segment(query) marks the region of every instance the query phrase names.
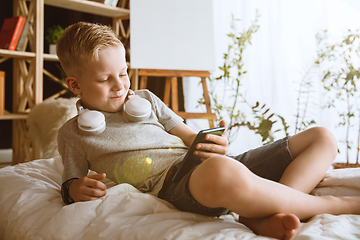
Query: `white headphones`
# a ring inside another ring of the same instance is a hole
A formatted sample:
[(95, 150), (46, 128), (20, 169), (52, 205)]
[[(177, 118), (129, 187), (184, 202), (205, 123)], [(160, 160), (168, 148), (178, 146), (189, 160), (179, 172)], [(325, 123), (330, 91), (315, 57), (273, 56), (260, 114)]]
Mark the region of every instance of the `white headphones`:
[[(81, 105), (81, 101), (79, 99), (76, 104), (77, 110), (79, 115), (77, 120), (79, 129), (83, 134), (88, 135), (96, 135), (101, 133), (105, 130), (106, 126), (104, 114), (98, 111), (86, 109)], [(136, 122), (145, 120), (149, 118), (151, 114), (151, 105), (149, 101), (134, 94), (133, 90), (129, 90), (128, 99), (125, 103), (124, 106), (125, 115), (128, 120)]]

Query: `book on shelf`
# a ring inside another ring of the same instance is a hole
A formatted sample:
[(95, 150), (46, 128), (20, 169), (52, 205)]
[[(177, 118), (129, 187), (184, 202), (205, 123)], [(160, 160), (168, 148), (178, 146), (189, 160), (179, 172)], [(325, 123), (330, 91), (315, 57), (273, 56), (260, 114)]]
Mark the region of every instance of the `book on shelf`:
[(105, 0), (88, 0), (91, 1), (100, 3), (104, 3)]
[(24, 27), (21, 34), (18, 42), (16, 48), (17, 51), (25, 51), (26, 49), (27, 44), (28, 40), (28, 35), (30, 28), (31, 22), (28, 20), (26, 20)]
[(26, 18), (25, 18), (21, 16), (17, 16), (17, 17), (6, 18), (3, 23), (0, 32), (0, 49), (4, 49), (15, 50), (26, 21)]
[(102, 3), (106, 5), (109, 5), (113, 7), (116, 7), (119, 1), (120, 0), (89, 0), (92, 1)]
[(118, 3), (119, 0), (105, 0), (104, 3), (105, 5), (109, 5), (113, 7), (116, 7)]
[(5, 99), (5, 73), (4, 71), (0, 71), (0, 116), (4, 115), (4, 109), (5, 103), (4, 105)]

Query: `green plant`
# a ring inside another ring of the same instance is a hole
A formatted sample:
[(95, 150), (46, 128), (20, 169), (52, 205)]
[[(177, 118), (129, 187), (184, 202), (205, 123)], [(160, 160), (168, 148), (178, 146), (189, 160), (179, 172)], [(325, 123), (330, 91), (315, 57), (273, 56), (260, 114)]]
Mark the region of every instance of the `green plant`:
[(62, 34), (64, 30), (60, 25), (53, 25), (53, 26), (48, 28), (47, 31), (47, 33), (45, 37), (46, 41), (50, 44), (56, 44), (57, 40), (59, 39)]
[[(58, 69), (60, 74), (60, 78), (58, 78), (49, 72), (45, 70), (44, 71), (45, 75), (49, 78), (48, 79), (58, 84), (63, 88), (69, 93), (72, 95), (71, 91), (68, 88), (66, 84), (65, 77), (66, 79), (66, 74), (59, 63), (55, 63), (56, 68)], [(49, 44), (55, 44), (62, 34), (64, 30), (60, 25), (52, 25), (54, 26), (48, 28), (47, 31), (45, 38)]]
[(317, 73), (317, 69), (318, 65), (315, 61), (306, 71), (298, 84), (298, 89), (297, 93), (296, 106), (295, 123), (294, 134), (295, 134), (306, 129), (311, 125), (317, 122), (313, 119), (309, 118), (309, 109), (310, 105), (316, 106), (317, 104), (311, 101), (311, 95), (314, 91), (313, 80), (311, 79), (315, 76), (318, 77)]
[[(319, 63), (326, 66), (323, 73), (322, 83), (329, 99), (325, 107), (335, 109), (339, 115), (340, 120), (336, 125), (345, 127), (346, 134), (345, 138), (346, 150), (346, 155), (347, 165), (350, 164), (349, 150), (352, 149), (353, 144), (350, 140), (350, 128), (355, 127), (352, 123), (356, 120), (360, 123), (360, 109), (359, 102), (360, 94), (358, 91), (358, 87), (360, 75), (360, 68), (355, 67), (357, 58), (358, 60), (360, 56), (360, 37), (359, 30), (353, 31), (349, 30), (342, 39), (338, 41), (334, 44), (328, 43), (329, 39), (329, 34), (325, 31), (317, 36), (322, 41), (322, 46), (318, 52)], [(357, 154), (356, 165), (359, 166), (360, 138), (360, 124), (358, 130)]]
[[(257, 12), (255, 19), (247, 30), (240, 32), (237, 30), (236, 23), (239, 19), (232, 18), (231, 31), (228, 35), (231, 41), (228, 47), (228, 51), (223, 55), (224, 63), (220, 68), (222, 74), (215, 78), (211, 77), (209, 81), (209, 93), (212, 103), (212, 109), (218, 117), (218, 122), (225, 118), (224, 117), (228, 118), (227, 133), (229, 144), (236, 138), (238, 132), (238, 128), (242, 127), (246, 127), (262, 137), (262, 142), (266, 143), (274, 141), (273, 133), (281, 131), (281, 129), (274, 130), (274, 124), (278, 121), (276, 118), (281, 120), (282, 128), (287, 136), (288, 134), (288, 126), (284, 118), (277, 114), (271, 112), (269, 108), (264, 104), (257, 103), (251, 104), (246, 97), (246, 92), (242, 87), (245, 74), (243, 56), (246, 47), (251, 44), (252, 35), (258, 31), (259, 27), (258, 22), (259, 15)], [(222, 86), (223, 91), (220, 97), (218, 95), (220, 89), (218, 86), (219, 82)], [(204, 99), (199, 99), (199, 105), (204, 104)]]

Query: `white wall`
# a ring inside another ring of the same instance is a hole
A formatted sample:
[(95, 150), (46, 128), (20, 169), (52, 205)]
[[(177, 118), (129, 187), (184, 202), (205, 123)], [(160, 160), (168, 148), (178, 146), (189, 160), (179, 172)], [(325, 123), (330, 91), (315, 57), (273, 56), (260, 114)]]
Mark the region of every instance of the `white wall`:
[(212, 0), (136, 0), (130, 1), (131, 43), (131, 68), (168, 69), (193, 70), (215, 70), (214, 45), (213, 11)]

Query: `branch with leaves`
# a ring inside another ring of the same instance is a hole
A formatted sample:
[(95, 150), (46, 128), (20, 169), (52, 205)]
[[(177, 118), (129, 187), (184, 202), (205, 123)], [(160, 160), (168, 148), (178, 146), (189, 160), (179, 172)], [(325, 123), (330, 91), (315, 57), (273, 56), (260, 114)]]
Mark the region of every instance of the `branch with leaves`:
[[(209, 93), (212, 103), (212, 109), (218, 117), (219, 122), (225, 118), (229, 119), (227, 133), (229, 144), (236, 138), (240, 127), (246, 127), (257, 134), (261, 135), (264, 144), (274, 141), (273, 133), (283, 130), (288, 136), (288, 126), (284, 118), (277, 114), (271, 113), (270, 108), (266, 107), (266, 104), (261, 104), (258, 102), (254, 105), (249, 102), (246, 98), (246, 92), (243, 88), (244, 77), (247, 72), (244, 68), (243, 54), (246, 49), (251, 43), (251, 37), (259, 30), (258, 19), (260, 16), (256, 11), (256, 16), (250, 27), (246, 30), (240, 32), (237, 29), (236, 23), (241, 20), (232, 17), (231, 32), (227, 35), (231, 40), (227, 52), (223, 54), (224, 64), (218, 68), (222, 71), (219, 77), (209, 79)], [(282, 129), (274, 129), (274, 125), (278, 120), (275, 118), (281, 119)], [(222, 97), (219, 97), (219, 85), (223, 86)], [(205, 103), (203, 98), (197, 102), (201, 105)], [(241, 107), (247, 107), (243, 110)]]
[[(360, 112), (360, 107), (358, 103), (360, 96), (358, 89), (360, 74), (360, 68), (354, 67), (355, 64), (354, 59), (359, 59), (360, 55), (360, 38), (359, 29), (354, 32), (354, 31), (349, 30), (342, 40), (334, 44), (326, 43), (329, 36), (326, 30), (318, 37), (324, 46), (318, 51), (319, 63), (327, 66), (323, 72), (322, 84), (329, 98), (326, 107), (329, 108), (334, 108), (338, 112), (340, 119), (337, 125), (345, 127), (346, 135), (345, 139), (346, 147), (346, 154), (347, 164), (350, 165), (349, 151), (352, 147), (352, 144), (349, 140), (351, 127), (355, 127), (352, 124), (353, 120), (357, 117), (360, 122), (360, 115), (355, 114)], [(360, 126), (359, 125), (356, 164), (359, 165)], [(347, 107), (343, 107), (344, 104)]]

